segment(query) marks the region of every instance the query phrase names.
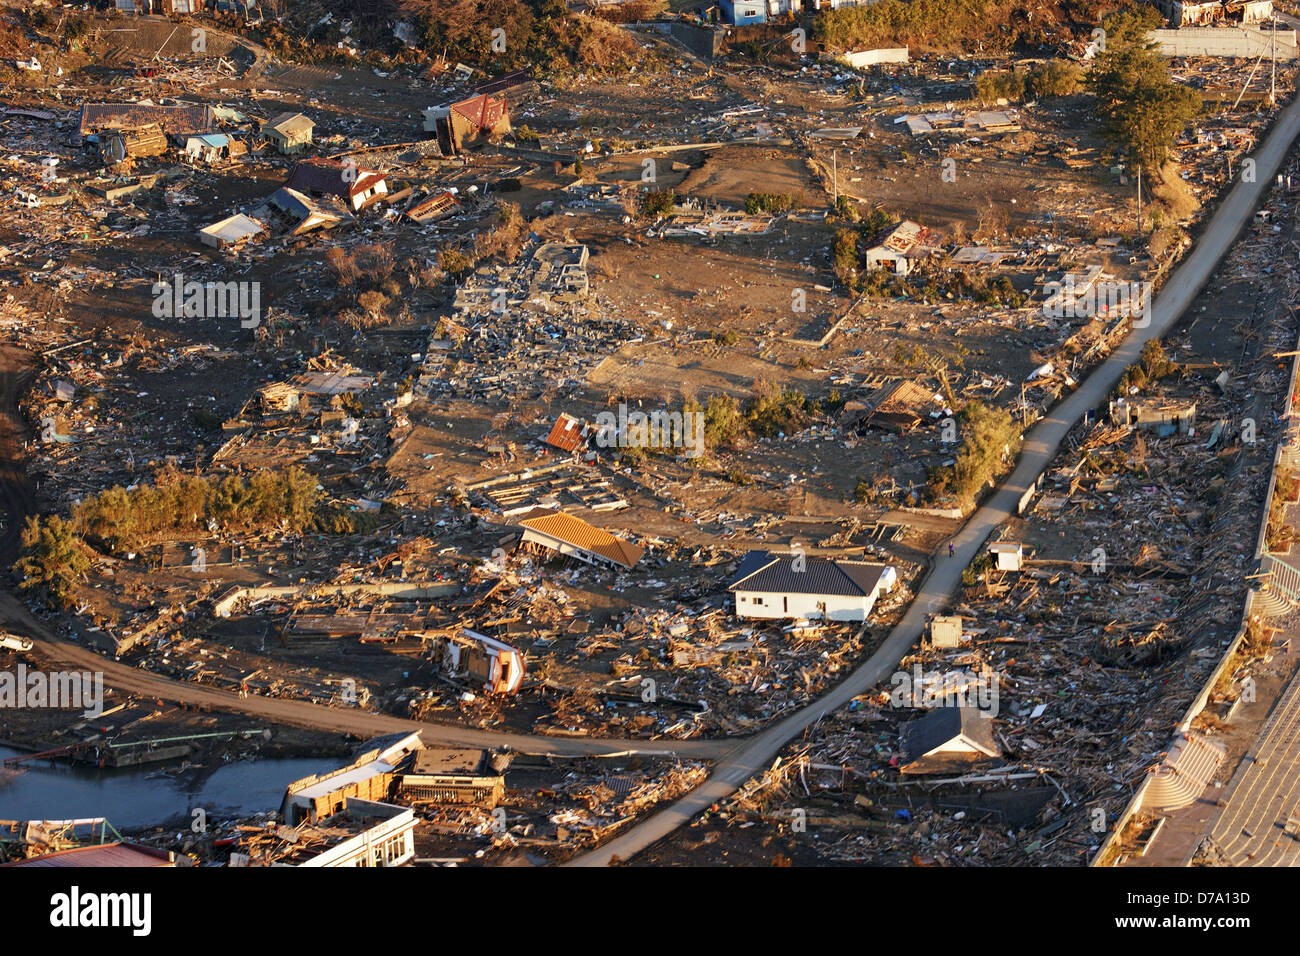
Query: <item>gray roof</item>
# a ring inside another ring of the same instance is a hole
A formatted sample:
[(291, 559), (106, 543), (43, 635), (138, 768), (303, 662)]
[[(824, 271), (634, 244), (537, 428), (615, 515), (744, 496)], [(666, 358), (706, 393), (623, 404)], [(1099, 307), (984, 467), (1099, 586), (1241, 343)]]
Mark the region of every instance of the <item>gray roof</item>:
[(984, 750), (991, 756), (997, 756), (1000, 752), (993, 736), (992, 719), (981, 715), (977, 708), (967, 707), (939, 707), (922, 717), (903, 726), (901, 738), (901, 757), (904, 764), (916, 761), (959, 736), (963, 736), (974, 745)]
[(797, 594), (819, 594), (849, 596), (872, 596), (889, 566), (879, 563), (839, 560), (802, 556), (802, 567), (795, 567), (800, 556), (762, 551), (750, 551), (745, 556), (728, 586), (729, 591), (739, 590)]
[(312, 131), (315, 124), (307, 117), (300, 113), (286, 112), (277, 115), (268, 122), (267, 127), (275, 130), (283, 135), (289, 135), (295, 133)]

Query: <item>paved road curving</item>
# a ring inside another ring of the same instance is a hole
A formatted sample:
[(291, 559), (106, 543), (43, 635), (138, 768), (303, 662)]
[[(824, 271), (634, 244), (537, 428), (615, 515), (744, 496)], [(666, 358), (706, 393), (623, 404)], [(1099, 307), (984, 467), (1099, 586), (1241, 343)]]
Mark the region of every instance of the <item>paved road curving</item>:
[(1013, 513), (1022, 495), (1046, 468), (1071, 427), (1108, 397), (1127, 367), (1137, 361), (1144, 343), (1165, 333), (1188, 307), (1232, 245), (1276, 175), (1300, 128), (1300, 100), (1299, 96), (1283, 111), (1255, 157), (1255, 183), (1237, 182), (1208, 223), (1195, 248), (1172, 275), (1154, 302), (1149, 327), (1133, 330), (1121, 345), (1064, 401), (1028, 432), (1017, 468), (954, 538), (955, 558), (939, 556), (908, 611), (875, 654), (828, 694), (780, 723), (746, 740), (740, 749), (718, 763), (709, 779), (700, 787), (620, 837), (575, 860), (568, 865), (607, 865), (613, 856), (624, 861), (682, 825), (754, 775), (766, 769), (783, 746), (825, 716), (876, 685), (893, 673), (922, 633), (929, 615), (943, 609), (959, 582), (961, 571), (976, 557), (987, 536)]

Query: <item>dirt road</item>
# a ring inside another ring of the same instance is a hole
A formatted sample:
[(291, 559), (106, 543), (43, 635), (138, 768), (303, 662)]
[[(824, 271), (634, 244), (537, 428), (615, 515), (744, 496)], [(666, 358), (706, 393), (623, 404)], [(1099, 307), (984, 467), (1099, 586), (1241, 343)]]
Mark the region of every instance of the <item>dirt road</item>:
[[(708, 759), (718, 757), (735, 745), (726, 741), (625, 741), (510, 734), (413, 721), (393, 716), (276, 698), (245, 697), (218, 689), (176, 681), (128, 665), (110, 661), (98, 653), (53, 635), (12, 593), (0, 592), (0, 626), (33, 638), (37, 652), (52, 669), (102, 671), (106, 687), (145, 698), (176, 702), (190, 707), (239, 713), (277, 723), (364, 737), (418, 730), (429, 745), (480, 747), (510, 747), (525, 753), (567, 755), (671, 754)], [(14, 345), (0, 346), (0, 506), (3, 510), (3, 530), (0, 534), (0, 561), (6, 569), (18, 555), (23, 520), (35, 511), (35, 489), (26, 471), (24, 445), (30, 434), (17, 404), (34, 374), (38, 357)]]

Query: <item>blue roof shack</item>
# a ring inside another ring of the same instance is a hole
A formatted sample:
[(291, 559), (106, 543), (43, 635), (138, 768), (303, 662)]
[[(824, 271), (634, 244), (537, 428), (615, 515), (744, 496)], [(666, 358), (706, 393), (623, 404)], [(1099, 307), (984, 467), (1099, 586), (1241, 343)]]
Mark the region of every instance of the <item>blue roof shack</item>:
[(739, 26), (766, 22), (766, 0), (719, 0), (719, 4), (726, 22)]

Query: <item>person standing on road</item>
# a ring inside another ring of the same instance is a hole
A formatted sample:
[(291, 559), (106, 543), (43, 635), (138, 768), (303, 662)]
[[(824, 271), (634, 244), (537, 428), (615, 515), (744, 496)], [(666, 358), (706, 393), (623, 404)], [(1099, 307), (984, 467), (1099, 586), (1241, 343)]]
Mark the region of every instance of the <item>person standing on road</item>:
[(955, 556), (955, 548), (953, 543), (949, 541), (948, 545), (948, 549), (949, 557), (951, 558)]

